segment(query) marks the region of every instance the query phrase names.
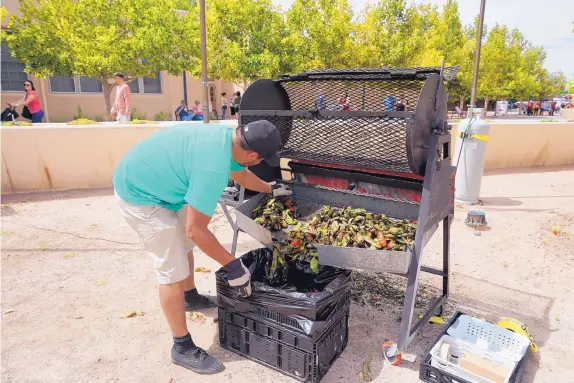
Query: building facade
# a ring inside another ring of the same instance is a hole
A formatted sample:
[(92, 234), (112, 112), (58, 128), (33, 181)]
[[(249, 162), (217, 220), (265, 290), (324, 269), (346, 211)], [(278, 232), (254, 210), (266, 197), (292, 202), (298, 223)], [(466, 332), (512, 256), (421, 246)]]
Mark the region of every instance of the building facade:
[[(25, 64), (17, 61), (11, 54), (8, 45), (1, 43), (0, 66), (0, 99), (3, 109), (7, 102), (13, 102), (22, 97), (24, 93), (23, 81), (29, 80), (33, 82), (45, 112), (45, 122), (66, 122), (71, 120), (80, 113), (84, 117), (103, 121), (105, 114), (104, 99), (101, 84), (95, 79), (84, 76), (51, 76), (44, 79), (33, 76), (25, 72)], [(130, 84), (132, 95), (132, 109), (135, 117), (153, 120), (159, 117), (160, 113), (168, 119), (175, 120), (174, 111), (184, 97), (184, 89), (183, 76), (174, 76), (164, 72), (159, 72), (155, 77), (138, 78)], [(221, 113), (221, 93), (226, 92), (229, 98), (233, 92), (243, 89), (232, 83), (217, 80), (208, 82), (211, 108), (218, 117)], [(201, 81), (187, 74), (186, 83), (188, 103), (190, 107), (195, 99), (201, 100)], [(18, 0), (4, 0), (2, 5), (11, 13), (18, 13)], [(9, 20), (5, 19), (1, 21), (3, 30)], [(112, 102), (116, 93), (112, 92)]]

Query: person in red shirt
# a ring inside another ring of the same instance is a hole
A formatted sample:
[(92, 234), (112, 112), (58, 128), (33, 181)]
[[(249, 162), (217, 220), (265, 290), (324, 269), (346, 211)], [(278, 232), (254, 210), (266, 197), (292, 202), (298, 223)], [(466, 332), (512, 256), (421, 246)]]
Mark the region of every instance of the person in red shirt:
[(12, 104), (8, 103), (8, 107), (17, 107), (21, 105), (23, 106), (27, 106), (31, 114), (31, 123), (41, 123), (44, 116), (44, 112), (39, 101), (39, 97), (35, 89), (33, 82), (27, 79), (24, 83), (25, 94), (24, 97)]
[(345, 91), (341, 97), (340, 97), (338, 102), (342, 111), (349, 111), (350, 109), (350, 100), (348, 94), (349, 93)]

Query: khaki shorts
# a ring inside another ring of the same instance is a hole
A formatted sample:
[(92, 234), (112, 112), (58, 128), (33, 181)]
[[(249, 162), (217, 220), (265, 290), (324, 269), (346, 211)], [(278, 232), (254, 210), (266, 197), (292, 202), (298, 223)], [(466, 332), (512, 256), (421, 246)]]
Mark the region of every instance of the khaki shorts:
[(186, 235), (186, 229), (187, 205), (178, 211), (170, 210), (157, 205), (137, 206), (130, 204), (116, 195), (122, 213), (128, 224), (136, 231), (146, 248), (152, 260), (159, 284), (172, 284), (186, 279), (190, 274), (188, 258), (187, 254), (196, 246)]

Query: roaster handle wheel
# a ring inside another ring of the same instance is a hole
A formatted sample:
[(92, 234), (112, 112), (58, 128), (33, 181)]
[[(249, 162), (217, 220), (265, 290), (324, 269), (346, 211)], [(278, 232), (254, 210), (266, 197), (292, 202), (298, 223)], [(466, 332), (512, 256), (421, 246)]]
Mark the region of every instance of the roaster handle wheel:
[(394, 366), (397, 366), (400, 362), (402, 358), (402, 354), (398, 351), (397, 344), (391, 341), (385, 341), (382, 348), (382, 353), (385, 360), (386, 360)]

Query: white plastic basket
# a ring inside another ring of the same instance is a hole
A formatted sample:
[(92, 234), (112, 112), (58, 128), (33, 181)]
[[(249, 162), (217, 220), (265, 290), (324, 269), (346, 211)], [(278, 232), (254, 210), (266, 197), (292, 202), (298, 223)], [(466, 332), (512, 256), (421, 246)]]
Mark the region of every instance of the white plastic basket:
[[(461, 378), (460, 382), (465, 381), (473, 383), (494, 383), (490, 380), (463, 369), (459, 366), (454, 364), (440, 356), (440, 349), (443, 343), (456, 347), (464, 353), (469, 353), (486, 359), (505, 368), (508, 372), (503, 382), (508, 383), (508, 382), (518, 363), (512, 360), (499, 355), (493, 352), (485, 350), (464, 340), (455, 338), (448, 335), (443, 335), (439, 341), (430, 351), (431, 357), (431, 366), (455, 376)], [(452, 382), (458, 382), (456, 379)]]
[(455, 338), (461, 339), (482, 349), (488, 351), (515, 362), (519, 362), (524, 356), (528, 350), (530, 342), (526, 337), (480, 319), (475, 318), (467, 315), (461, 315), (449, 329), (448, 327), (447, 334)]

